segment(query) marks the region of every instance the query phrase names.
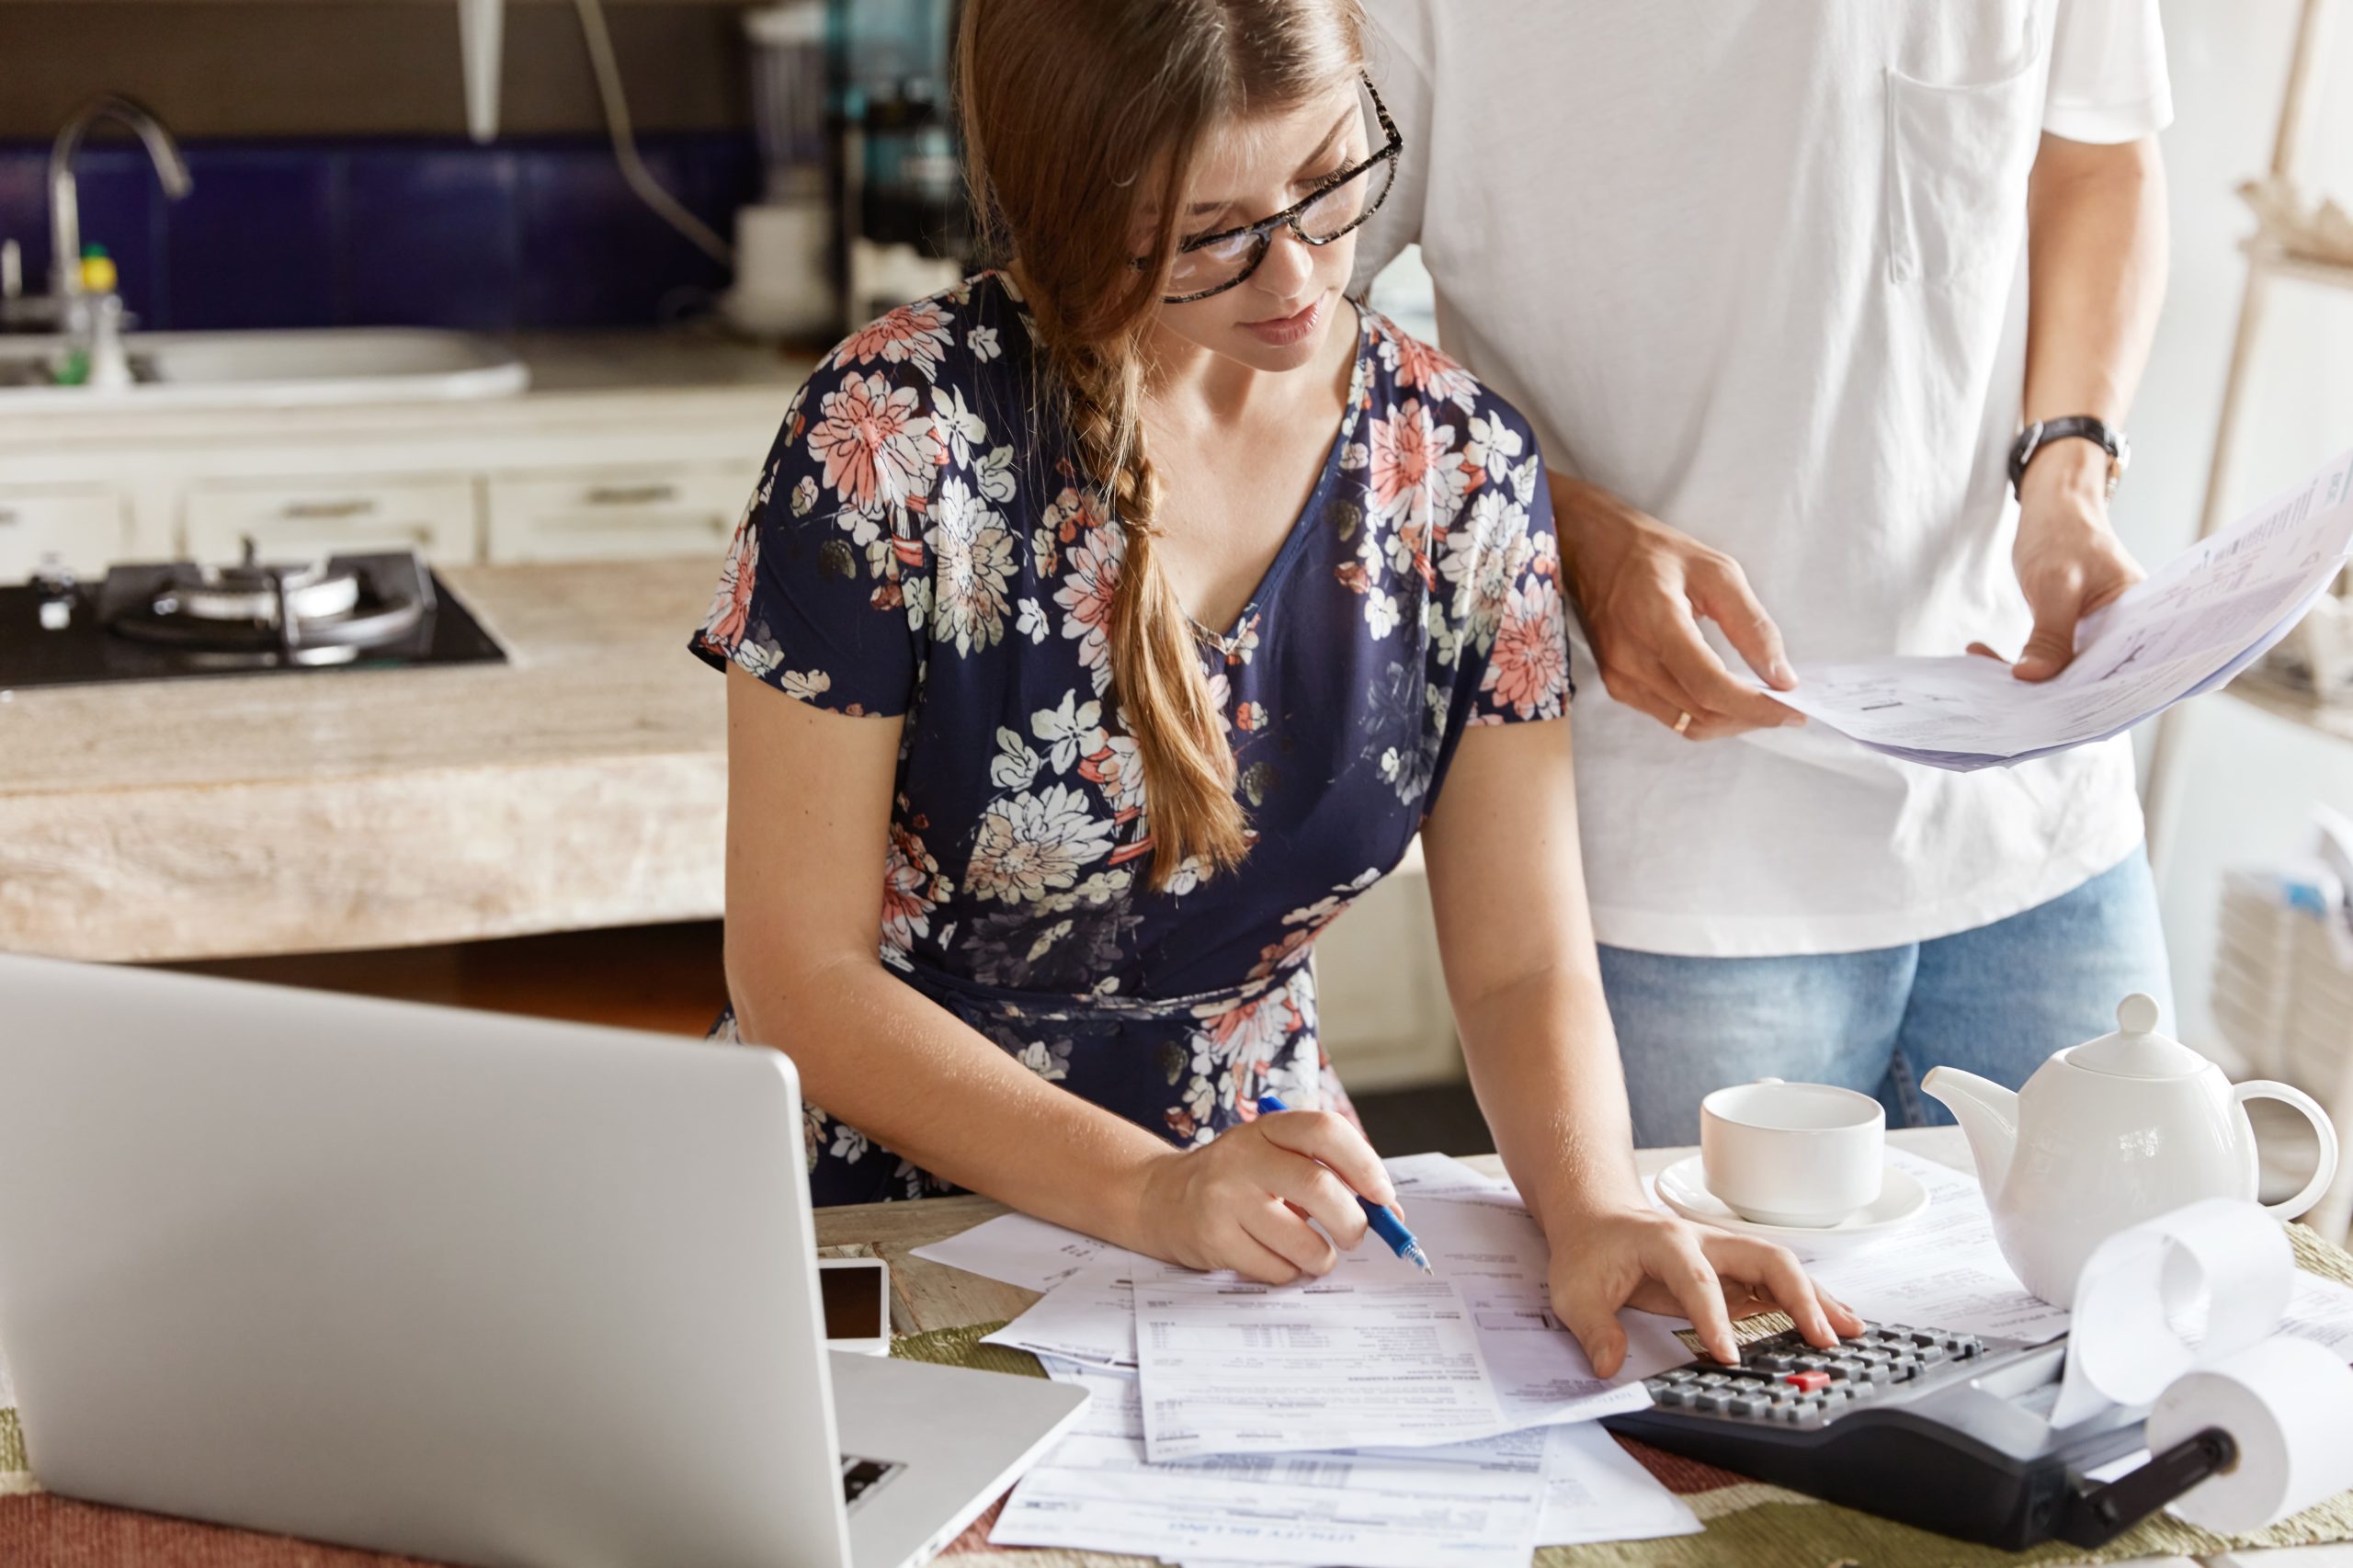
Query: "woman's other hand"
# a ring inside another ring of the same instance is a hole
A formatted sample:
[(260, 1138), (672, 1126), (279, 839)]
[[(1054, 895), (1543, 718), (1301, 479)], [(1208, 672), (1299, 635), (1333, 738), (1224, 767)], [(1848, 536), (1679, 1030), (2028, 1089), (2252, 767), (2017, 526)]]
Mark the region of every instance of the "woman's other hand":
[(1141, 1206), (1148, 1252), (1169, 1261), (1201, 1269), (1228, 1268), (1271, 1285), (1328, 1273), (1337, 1263), (1337, 1247), (1352, 1251), (1364, 1238), (1368, 1225), (1357, 1195), (1392, 1205), (1396, 1194), (1377, 1155), (1358, 1130), (1346, 1119), (1329, 1111), (1292, 1110), (1267, 1114), (1229, 1129), (1207, 1145), (1159, 1158), (1145, 1175)]
[(1582, 1216), (1553, 1242), (1550, 1282), (1553, 1312), (1577, 1339), (1598, 1376), (1614, 1376), (1624, 1361), (1628, 1343), (1615, 1313), (1623, 1305), (1691, 1321), (1707, 1353), (1726, 1363), (1739, 1359), (1731, 1321), (1774, 1309), (1787, 1312), (1809, 1344), (1824, 1349), (1864, 1330), (1863, 1320), (1813, 1282), (1789, 1250), (1771, 1244), (1698, 1225), (1644, 1208), (1628, 1206)]

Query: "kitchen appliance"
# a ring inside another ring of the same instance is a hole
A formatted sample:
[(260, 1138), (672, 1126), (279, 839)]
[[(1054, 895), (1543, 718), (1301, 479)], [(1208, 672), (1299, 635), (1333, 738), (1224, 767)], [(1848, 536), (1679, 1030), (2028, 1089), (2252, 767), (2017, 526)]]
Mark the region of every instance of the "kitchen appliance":
[(841, 285), (847, 326), (954, 285), (968, 270), (972, 241), (950, 99), (957, 0), (825, 0), (836, 185), (843, 230)]
[(2266, 1207), (2282, 1218), (2294, 1218), (2327, 1190), (2337, 1166), (2337, 1138), (2327, 1113), (2310, 1096), (2288, 1085), (2261, 1079), (2233, 1085), (2214, 1062), (2157, 1031), (2159, 1006), (2150, 996), (2134, 993), (2118, 1007), (2118, 1031), (2055, 1052), (2018, 1092), (1950, 1066), (1938, 1066), (1923, 1078), (1920, 1088), (1952, 1110), (1969, 1142), (2003, 1256), (2028, 1289), (2053, 1305), (2071, 1306), (2085, 1262), (2102, 1242), (2128, 1227), (2207, 1198), (2255, 1199), (2258, 1182), (2257, 1150), (2245, 1104), (2259, 1097), (2284, 1101), (2311, 1119), (2322, 1153), (2313, 1177), (2295, 1197)]
[(753, 51), (753, 110), (766, 174), (762, 199), (736, 211), (736, 277), (722, 305), (733, 325), (753, 336), (816, 341), (828, 339), (841, 329), (834, 271), (835, 201), (830, 188), (827, 117), (827, 14), (824, 0), (788, 0), (745, 13), (743, 24)]
[(180, 562), (114, 566), (97, 583), (80, 582), (61, 568), (46, 567), (29, 583), (0, 587), (0, 690), (117, 681), (326, 669), (387, 668), (504, 661), (505, 652), (415, 552), (357, 553), (301, 563), (262, 563), (248, 542), (244, 561), (225, 567)]

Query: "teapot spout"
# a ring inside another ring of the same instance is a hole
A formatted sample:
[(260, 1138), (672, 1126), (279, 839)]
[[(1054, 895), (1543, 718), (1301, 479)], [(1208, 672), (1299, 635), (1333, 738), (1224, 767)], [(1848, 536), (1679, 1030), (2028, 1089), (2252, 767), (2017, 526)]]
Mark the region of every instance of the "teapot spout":
[(1989, 1201), (1997, 1201), (2013, 1159), (2017, 1138), (2018, 1096), (2014, 1092), (1982, 1076), (1949, 1066), (1938, 1066), (1921, 1080), (1920, 1090), (1946, 1106), (1953, 1113), (1968, 1140), (1982, 1186)]

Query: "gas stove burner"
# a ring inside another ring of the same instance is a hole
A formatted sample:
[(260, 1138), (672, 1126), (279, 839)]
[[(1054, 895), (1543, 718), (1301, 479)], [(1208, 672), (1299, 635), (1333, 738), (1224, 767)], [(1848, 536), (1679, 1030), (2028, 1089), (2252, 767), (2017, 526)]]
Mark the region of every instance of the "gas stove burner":
[(76, 582), (62, 571), (44, 570), (25, 585), (0, 584), (0, 697), (17, 687), (233, 675), (399, 669), (505, 660), (504, 653), (460, 598), (442, 591), (435, 574), (415, 552), (355, 553), (311, 562), (264, 564), (249, 551), (240, 564), (208, 569), (190, 562), (117, 565), (108, 570), (102, 583)]
[(153, 607), (157, 614), (176, 614), (199, 620), (278, 622), (281, 612), (296, 620), (313, 620), (350, 613), (360, 601), (358, 574), (342, 563), (334, 571), (323, 561), (292, 566), (265, 566), (249, 563), (227, 567), (175, 565)]
[(298, 665), (345, 662), (332, 655), (393, 642), (412, 630), (433, 606), (429, 578), (414, 557), (337, 558), (299, 564), (261, 564), (249, 540), (243, 562), (223, 568), (180, 562), (142, 572), (116, 593), (118, 574), (110, 574), (105, 620), (109, 629), (142, 641), (235, 655), (269, 654)]

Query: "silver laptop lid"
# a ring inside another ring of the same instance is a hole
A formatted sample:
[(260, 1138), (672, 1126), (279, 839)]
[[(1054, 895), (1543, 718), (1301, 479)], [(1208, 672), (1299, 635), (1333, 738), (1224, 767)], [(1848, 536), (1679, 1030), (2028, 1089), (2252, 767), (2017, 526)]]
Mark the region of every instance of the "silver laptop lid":
[(13, 1371), (31, 1467), (51, 1490), (108, 1502), (467, 1562), (594, 1565), (688, 1561), (840, 1568), (848, 1561), (794, 1073), (782, 1054), (627, 1032), (137, 971), (0, 956), (0, 1123), (11, 1170), (0, 1187), (0, 1349)]

